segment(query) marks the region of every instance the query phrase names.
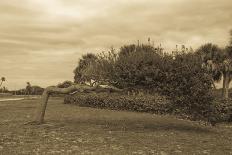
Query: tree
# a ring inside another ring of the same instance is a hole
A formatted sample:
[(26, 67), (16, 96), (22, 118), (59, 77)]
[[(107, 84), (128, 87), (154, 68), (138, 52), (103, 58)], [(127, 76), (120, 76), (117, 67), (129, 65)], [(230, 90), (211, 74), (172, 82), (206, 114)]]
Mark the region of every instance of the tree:
[(157, 79), (161, 79), (159, 76), (162, 74), (158, 66), (161, 66), (162, 61), (161, 60), (161, 56), (153, 46), (147, 45), (128, 45), (121, 47), (115, 61), (112, 63), (113, 65), (111, 74), (109, 74), (109, 79), (111, 79), (111, 83), (123, 88), (128, 87), (133, 87), (150, 88), (154, 87), (155, 81), (157, 81)]
[(201, 57), (203, 67), (207, 68), (208, 74), (210, 74), (212, 78), (212, 81), (216, 81), (217, 82), (221, 80), (222, 76), (221, 67), (220, 69), (220, 64), (224, 61), (225, 57), (225, 54), (223, 50), (216, 45), (211, 43), (208, 43), (201, 46), (197, 49), (197, 55), (198, 53)]
[(183, 114), (195, 120), (199, 120), (211, 117), (211, 108), (213, 99), (212, 92), (212, 80), (209, 79), (212, 77), (205, 73), (207, 69), (202, 68), (200, 56), (196, 53), (180, 53), (175, 56), (175, 59), (168, 61), (169, 67), (165, 69), (165, 73), (163, 77), (164, 80), (159, 84), (160, 92), (168, 97), (172, 100), (172, 104), (173, 112), (179, 114)]
[(118, 60), (118, 52), (117, 54), (114, 48), (112, 48), (107, 52), (103, 52), (98, 55), (98, 58), (94, 65), (93, 64), (90, 70), (92, 70), (93, 73), (94, 71), (95, 76), (95, 80), (99, 83), (105, 84), (109, 84), (114, 85), (116, 81), (112, 79), (116, 78), (115, 77), (115, 65)]
[(42, 101), (38, 109), (38, 114), (37, 112), (36, 118), (34, 122), (30, 122), (28, 123), (37, 124), (41, 124), (44, 122), (44, 118), (47, 105), (50, 95), (55, 94), (69, 94), (75, 92), (75, 93), (79, 92), (88, 92), (98, 90), (98, 92), (101, 91), (105, 91), (109, 90), (114, 91), (121, 92), (122, 90), (112, 86), (108, 86), (106, 89), (104, 86), (104, 88), (99, 85), (94, 86), (90, 86), (83, 84), (75, 84), (65, 88), (60, 88), (57, 86), (50, 86), (46, 88), (45, 89), (42, 95)]
[(212, 79), (215, 81), (220, 81), (222, 78), (223, 80), (222, 98), (227, 99), (229, 95), (229, 86), (232, 79), (232, 61), (231, 63), (232, 53), (231, 46), (227, 46), (226, 48), (222, 49), (220, 48), (216, 45), (209, 43), (208, 44), (202, 45), (197, 51), (201, 56), (203, 65), (207, 68), (209, 74), (211, 74)]
[(31, 95), (32, 91), (32, 87), (30, 83), (31, 82), (27, 82), (26, 91), (26, 95)]
[(44, 90), (45, 89), (39, 86), (31, 86), (31, 94), (34, 95), (42, 95), (42, 94)]
[(223, 79), (223, 95), (224, 93), (223, 97), (226, 99), (228, 98), (229, 94), (229, 86), (232, 79), (232, 31), (231, 29), (230, 35), (231, 39), (230, 37), (230, 44), (224, 49), (226, 54), (225, 54), (226, 56), (224, 60), (221, 69), (222, 67)]
[[(210, 107), (212, 103), (211, 86), (212, 82), (209, 75), (204, 73), (206, 69), (201, 67), (201, 60), (198, 54), (194, 53), (181, 53), (175, 56), (175, 60), (171, 55), (165, 54), (160, 54), (160, 51), (149, 45), (129, 45), (121, 48), (117, 54), (112, 50), (107, 54), (101, 54), (97, 56), (93, 55), (83, 56), (78, 65), (75, 71), (75, 77), (76, 83), (65, 82), (65, 83), (58, 86), (50, 86), (45, 89), (42, 96), (42, 103), (39, 109), (36, 121), (39, 124), (43, 122), (46, 108), (50, 94), (65, 94), (96, 91), (100, 90), (105, 91), (105, 89), (110, 89), (114, 91), (122, 91), (122, 89), (127, 90), (131, 88), (135, 89), (140, 88), (150, 90), (154, 89), (155, 91), (167, 96), (173, 101), (171, 112), (180, 114), (181, 113), (187, 116), (192, 116), (197, 119), (204, 118), (208, 116), (210, 112)], [(98, 73), (100, 78), (104, 81), (109, 81), (108, 85), (113, 85), (106, 88), (100, 87), (99, 83), (93, 87), (82, 83), (87, 79), (96, 77), (95, 73)]]
[(94, 79), (94, 76), (91, 71), (92, 71), (91, 67), (94, 66), (94, 65), (97, 60), (97, 56), (93, 54), (89, 53), (87, 54), (82, 56), (82, 57), (79, 61), (78, 65), (75, 69), (74, 72), (75, 76), (74, 74), (74, 82), (77, 83), (82, 83), (92, 80), (90, 79)]
[(3, 83), (4, 81), (5, 83), (6, 79), (5, 77), (1, 77), (1, 81), (0, 86), (1, 87)]

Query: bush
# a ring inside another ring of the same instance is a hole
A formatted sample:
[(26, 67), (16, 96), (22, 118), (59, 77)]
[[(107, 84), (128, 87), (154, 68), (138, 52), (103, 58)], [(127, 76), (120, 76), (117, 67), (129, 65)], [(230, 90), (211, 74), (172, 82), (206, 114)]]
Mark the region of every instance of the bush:
[(161, 50), (148, 45), (128, 45), (121, 48), (118, 54), (112, 51), (105, 55), (104, 54), (98, 58), (95, 65), (90, 70), (94, 71), (99, 74), (100, 80), (107, 82), (110, 84), (123, 89), (141, 89), (147, 92), (156, 92), (168, 97), (172, 102), (170, 109), (172, 113), (177, 113), (180, 115), (184, 115), (196, 119), (204, 119), (210, 117), (212, 114), (212, 104), (213, 100), (212, 89), (212, 79), (206, 70), (202, 66), (201, 56), (196, 53), (180, 53), (175, 55), (175, 59), (170, 54), (163, 55)]
[(81, 106), (88, 107), (105, 108), (115, 110), (126, 110), (131, 111), (144, 112), (160, 114), (166, 114), (171, 113), (170, 108), (170, 102), (166, 97), (158, 95), (159, 94), (151, 95), (133, 96), (123, 95), (115, 93), (104, 93), (92, 94), (88, 93), (90, 94), (83, 94), (69, 95), (65, 96), (64, 103), (67, 104), (75, 104)]
[(167, 95), (173, 102), (173, 110), (176, 109), (181, 113), (188, 115), (196, 119), (201, 119), (208, 118), (212, 113), (212, 104), (213, 100), (212, 89), (212, 82), (211, 77), (207, 74), (205, 70), (201, 65), (199, 56), (193, 53), (177, 55), (175, 60), (169, 61), (171, 67), (165, 70), (165, 76), (163, 76), (163, 82), (160, 82), (158, 86), (159, 90), (162, 94)]

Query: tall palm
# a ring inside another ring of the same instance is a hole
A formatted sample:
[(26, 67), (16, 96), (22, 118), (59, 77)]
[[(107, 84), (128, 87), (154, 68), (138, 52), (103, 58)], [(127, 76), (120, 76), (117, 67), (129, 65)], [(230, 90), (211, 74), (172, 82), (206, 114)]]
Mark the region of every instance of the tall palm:
[(221, 66), (223, 75), (223, 96), (226, 100), (228, 98), (229, 94), (229, 87), (230, 83), (232, 80), (232, 29), (230, 32), (230, 40), (229, 45), (225, 47), (224, 52), (225, 52), (224, 56), (225, 54), (224, 60)]
[(207, 68), (207, 69), (211, 75), (213, 80), (216, 81), (221, 81), (219, 80), (223, 79), (223, 89), (222, 94), (223, 98), (227, 99), (228, 97), (229, 85), (232, 79), (232, 64), (231, 60), (232, 56), (231, 46), (229, 46), (224, 49), (219, 48), (218, 46), (210, 43), (203, 45), (196, 51), (200, 54), (202, 58), (203, 63)]
[[(223, 90), (224, 98), (228, 98), (228, 92), (230, 83), (232, 80), (232, 38), (231, 40), (231, 44), (229, 45), (225, 48), (226, 58), (223, 63), (223, 67), (222, 65), (223, 71)], [(231, 35), (232, 37), (232, 32)]]
[(5, 77), (1, 77), (1, 81), (0, 86), (1, 87), (3, 83), (4, 81), (5, 83), (6, 79)]
[(208, 43), (201, 46), (197, 49), (197, 53), (200, 54), (201, 58), (202, 58), (202, 62), (205, 67), (207, 67), (207, 69), (212, 76), (212, 79), (215, 81), (220, 81), (222, 77), (221, 70), (219, 66), (220, 66), (219, 64), (223, 62), (225, 55), (224, 51), (216, 45), (211, 43)]

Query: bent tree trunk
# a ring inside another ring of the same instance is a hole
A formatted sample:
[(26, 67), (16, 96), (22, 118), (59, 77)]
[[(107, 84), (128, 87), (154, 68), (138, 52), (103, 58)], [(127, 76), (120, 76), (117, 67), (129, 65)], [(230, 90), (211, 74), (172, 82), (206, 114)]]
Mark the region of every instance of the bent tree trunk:
[(117, 91), (119, 92), (123, 90), (110, 86), (104, 88), (99, 86), (98, 85), (93, 87), (87, 85), (75, 84), (77, 85), (73, 85), (67, 88), (59, 88), (55, 86), (51, 86), (46, 88), (43, 93), (42, 96), (42, 100), (40, 106), (39, 106), (35, 122), (34, 123), (38, 124), (42, 124), (44, 122), (44, 118), (47, 105), (50, 95), (55, 94), (69, 94), (75, 92), (86, 92), (98, 90), (99, 91), (109, 91), (107, 90), (113, 91)]

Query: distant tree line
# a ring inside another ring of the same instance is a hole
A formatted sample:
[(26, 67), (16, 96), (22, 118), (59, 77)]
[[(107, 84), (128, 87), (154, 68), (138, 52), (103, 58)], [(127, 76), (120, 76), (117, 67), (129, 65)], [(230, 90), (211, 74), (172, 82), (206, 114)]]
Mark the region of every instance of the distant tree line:
[(45, 89), (39, 86), (32, 86), (28, 89), (29, 88), (25, 88), (17, 90), (9, 91), (14, 95), (42, 95), (42, 94), (44, 90)]

